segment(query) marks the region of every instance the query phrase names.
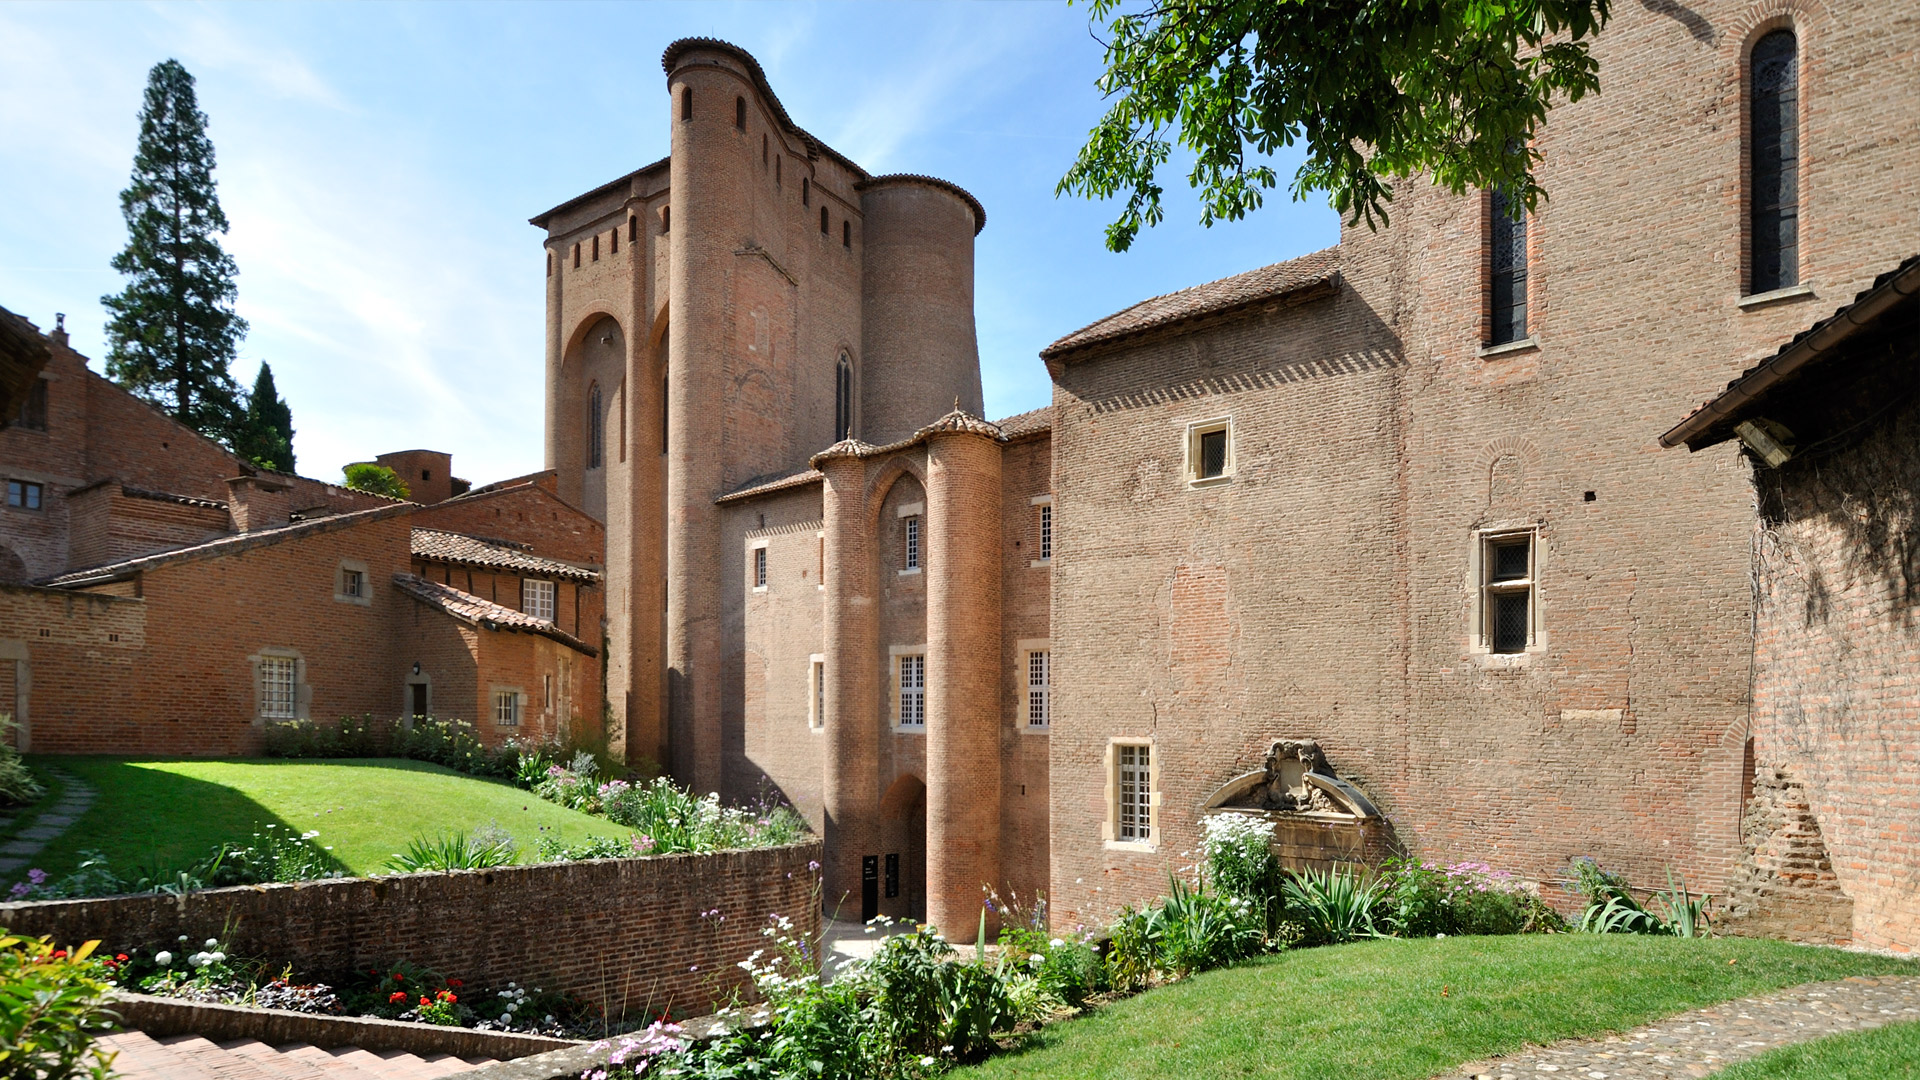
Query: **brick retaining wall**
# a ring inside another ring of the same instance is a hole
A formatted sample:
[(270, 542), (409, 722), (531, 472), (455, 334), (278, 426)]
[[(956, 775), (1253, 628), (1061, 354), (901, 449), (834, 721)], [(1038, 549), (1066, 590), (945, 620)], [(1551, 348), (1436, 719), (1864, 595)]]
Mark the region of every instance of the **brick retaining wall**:
[(820, 914), (813, 887), (822, 844), (814, 839), (779, 848), (580, 862), (205, 890), (180, 898), (150, 895), (0, 905), (0, 925), (15, 933), (52, 936), (65, 944), (99, 938), (107, 949), (172, 947), (183, 933), (194, 943), (219, 936), (234, 955), (291, 964), (305, 978), (407, 960), (481, 987), (513, 981), (576, 993), (616, 1017), (628, 1011), (702, 1013), (747, 979), (736, 963), (767, 943), (759, 932), (773, 912), (792, 919), (796, 932), (818, 936)]

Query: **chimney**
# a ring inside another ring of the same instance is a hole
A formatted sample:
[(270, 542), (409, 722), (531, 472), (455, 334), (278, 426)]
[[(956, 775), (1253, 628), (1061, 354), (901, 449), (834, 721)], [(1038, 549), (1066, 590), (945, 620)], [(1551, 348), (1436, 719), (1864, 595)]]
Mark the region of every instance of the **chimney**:
[(290, 520), (290, 499), (288, 485), (272, 478), (256, 475), (241, 475), (226, 480), (229, 490), (229, 510), (235, 532), (245, 533), (288, 524)]

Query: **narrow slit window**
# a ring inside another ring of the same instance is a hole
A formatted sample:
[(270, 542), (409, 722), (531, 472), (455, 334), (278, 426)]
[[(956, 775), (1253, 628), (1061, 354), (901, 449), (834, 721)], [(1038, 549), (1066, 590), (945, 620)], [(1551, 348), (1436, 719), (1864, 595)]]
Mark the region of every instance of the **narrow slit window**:
[(746, 105), (744, 97), (736, 97), (736, 112), (735, 123), (738, 130), (744, 131), (746, 123)]
[(683, 87), (681, 106), (681, 120), (690, 121), (693, 117), (693, 102), (692, 87)]
[(851, 227), (850, 220), (843, 220), (843, 247), (851, 248)]
[(1052, 536), (1052, 509), (1051, 504), (1042, 504), (1038, 509), (1038, 558), (1042, 561), (1051, 560)]
[(598, 261), (600, 257), (600, 236), (596, 233), (591, 239), (591, 261)]
[(919, 515), (910, 515), (902, 519), (903, 535), (903, 570), (918, 570), (921, 566), (921, 519)]
[(1495, 188), (1489, 200), (1489, 227), (1491, 266), (1490, 289), (1490, 331), (1487, 344), (1498, 345), (1521, 341), (1527, 337), (1528, 301), (1527, 223), (1524, 209), (1513, 202), (1504, 188)]
[(899, 699), (898, 726), (923, 726), (925, 722), (925, 657), (921, 655), (903, 655), (898, 658)]
[(616, 226), (610, 233), (610, 254), (617, 254), (619, 251), (620, 239), (620, 230)]
[(803, 207), (810, 206), (810, 179), (803, 176), (801, 192)]
[(1151, 746), (1131, 744), (1115, 747), (1117, 807), (1115, 838), (1127, 842), (1150, 842), (1152, 838), (1151, 791)]
[(581, 245), (577, 242), (572, 245), (572, 257), (573, 267), (577, 269), (581, 266)]
[(637, 242), (638, 224), (637, 215), (630, 215), (628, 223), (628, 238), (629, 242)]
[(1761, 293), (1798, 285), (1797, 247), (1798, 86), (1797, 41), (1792, 31), (1778, 30), (1764, 35), (1755, 45), (1750, 56), (1751, 151), (1750, 174), (1750, 293)]
[(829, 212), (827, 207), (823, 206), (820, 210), (820, 231), (823, 236), (829, 234)]
[(671, 206), (663, 206), (661, 210), (661, 230), (662, 234), (670, 232), (671, 226)]
[(604, 412), (601, 388), (596, 383), (590, 387), (588, 397), (588, 412), (587, 469), (593, 469), (603, 467), (604, 419)]
[(810, 703), (809, 726), (818, 729), (824, 726), (825, 707), (824, 659), (814, 658), (809, 663)]
[(835, 442), (851, 438), (853, 427), (853, 372), (850, 357), (842, 353), (836, 368), (835, 398), (836, 402)]

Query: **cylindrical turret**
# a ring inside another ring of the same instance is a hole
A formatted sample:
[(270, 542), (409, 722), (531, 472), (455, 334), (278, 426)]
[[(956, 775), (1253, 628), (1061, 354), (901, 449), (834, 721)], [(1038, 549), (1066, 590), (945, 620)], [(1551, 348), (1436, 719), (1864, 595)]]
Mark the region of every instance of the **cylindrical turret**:
[(825, 548), (824, 579), (824, 699), (826, 754), (824, 773), (825, 849), (824, 899), (829, 911), (845, 902), (848, 911), (860, 911), (861, 857), (880, 853), (879, 706), (873, 659), (878, 649), (879, 616), (873, 531), (866, 496), (866, 469), (863, 460), (850, 455), (822, 459)]
[[(927, 919), (955, 943), (971, 942), (978, 931), (983, 886), (1000, 887), (1001, 761), (1000, 665), (1001, 649), (1001, 449), (992, 438), (964, 421), (931, 435), (927, 445), (928, 556), (927, 615)], [(998, 922), (990, 913), (986, 928), (993, 934)]]
[(984, 413), (973, 306), (974, 238), (984, 223), (984, 212), (970, 194), (945, 181), (913, 176), (887, 176), (860, 185), (864, 230), (861, 439), (882, 445), (905, 437), (948, 412), (956, 398), (967, 412), (977, 415)]

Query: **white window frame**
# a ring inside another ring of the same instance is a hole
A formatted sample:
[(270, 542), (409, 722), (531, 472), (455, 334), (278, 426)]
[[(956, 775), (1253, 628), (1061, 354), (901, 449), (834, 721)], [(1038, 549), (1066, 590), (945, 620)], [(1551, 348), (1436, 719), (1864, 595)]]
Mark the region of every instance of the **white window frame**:
[[(1159, 812), (1161, 804), (1160, 778), (1161, 760), (1154, 739), (1148, 738), (1118, 737), (1108, 741), (1106, 760), (1108, 815), (1102, 829), (1102, 838), (1106, 849), (1149, 852), (1158, 850), (1161, 831)], [(1128, 763), (1129, 752), (1145, 752), (1144, 769)], [(1138, 788), (1144, 782), (1145, 790)]]
[(522, 613), (552, 624), (557, 621), (557, 585), (550, 579), (522, 578)]
[[(1190, 488), (1215, 486), (1232, 482), (1236, 469), (1232, 416), (1220, 416), (1205, 420), (1192, 422), (1186, 425), (1184, 474)], [(1216, 476), (1204, 477), (1199, 474), (1202, 464), (1201, 437), (1215, 432), (1225, 432), (1225, 449), (1222, 473)]]
[[(890, 722), (895, 731), (912, 732), (924, 732), (927, 726), (926, 701), (926, 649), (924, 645), (889, 647)], [(918, 687), (909, 688), (904, 685), (903, 675), (909, 659), (914, 660), (918, 678)], [(909, 714), (909, 689), (917, 699), (918, 722), (903, 723), (902, 719)]]
[(808, 722), (810, 730), (817, 732), (824, 732), (825, 720), (825, 662), (826, 658), (824, 654), (813, 654), (809, 656), (808, 681)]
[(495, 686), (491, 689), (490, 700), (494, 726), (499, 727), (522, 727), (524, 707), (524, 695), (518, 687)]
[(902, 576), (920, 574), (924, 566), (925, 544), (925, 510), (924, 503), (901, 504), (896, 511), (902, 532), (902, 564), (898, 574)]
[(751, 590), (757, 593), (767, 592), (769, 577), (768, 558), (769, 540), (761, 539), (751, 542), (749, 553), (749, 579)]
[(1035, 533), (1035, 557), (1029, 562), (1030, 568), (1050, 567), (1052, 556), (1053, 529), (1052, 494), (1032, 496), (1029, 503), (1033, 507)]
[[(1525, 663), (1530, 655), (1544, 651), (1547, 641), (1541, 618), (1540, 574), (1542, 546), (1539, 524), (1484, 528), (1473, 533), (1469, 556), (1469, 585), (1471, 598), (1469, 648), (1476, 657), (1492, 663)], [(1496, 652), (1493, 620), (1496, 614), (1495, 595), (1526, 593), (1528, 630), (1526, 647), (1517, 652)], [(1492, 580), (1494, 569), (1493, 551), (1496, 546), (1522, 540), (1528, 544), (1528, 572), (1525, 578), (1496, 582)]]
[[(368, 565), (363, 561), (352, 559), (341, 559), (336, 570), (334, 599), (338, 602), (356, 604), (362, 606), (371, 606), (371, 577)], [(358, 577), (358, 588), (350, 591), (356, 573)]]
[(1050, 728), (1051, 714), (1051, 649), (1044, 647), (1022, 647), (1021, 652), (1026, 662), (1026, 726), (1030, 731)]
[(259, 700), (259, 714), (265, 720), (292, 720), (298, 717), (298, 692), (297, 661), (291, 657), (275, 655), (262, 656), (258, 666)]

